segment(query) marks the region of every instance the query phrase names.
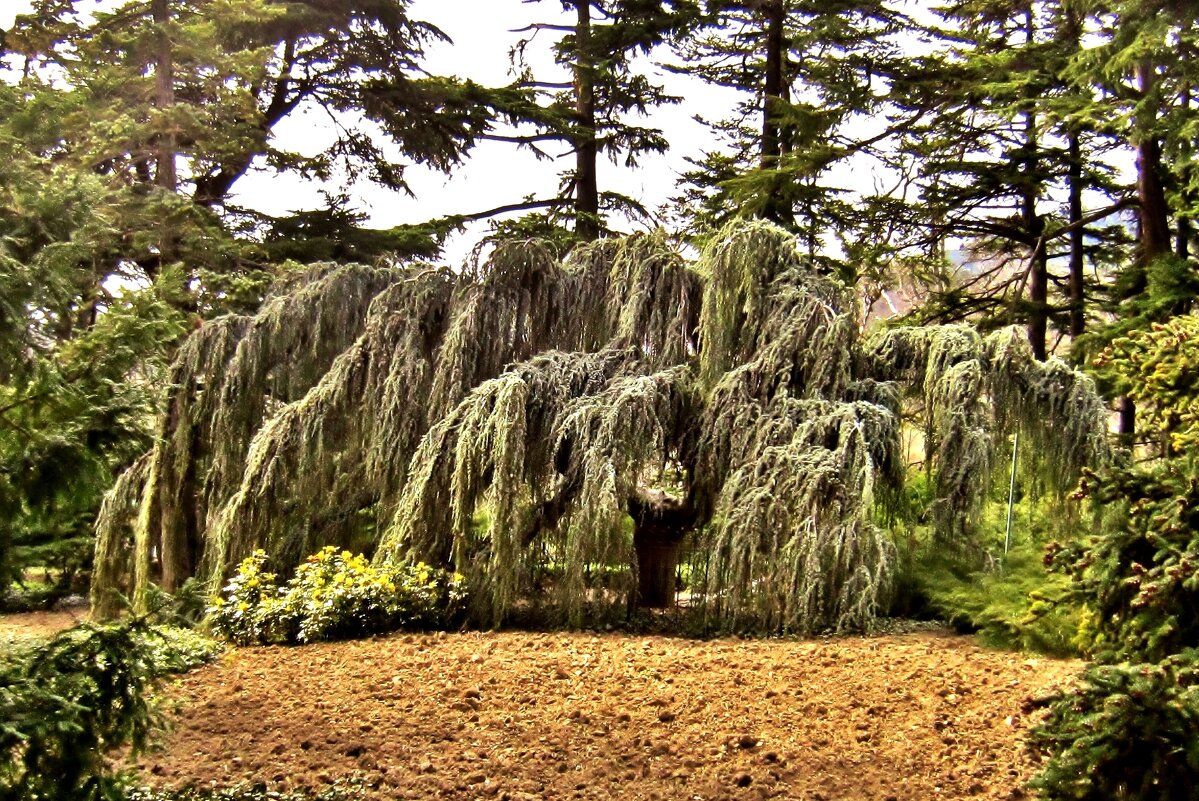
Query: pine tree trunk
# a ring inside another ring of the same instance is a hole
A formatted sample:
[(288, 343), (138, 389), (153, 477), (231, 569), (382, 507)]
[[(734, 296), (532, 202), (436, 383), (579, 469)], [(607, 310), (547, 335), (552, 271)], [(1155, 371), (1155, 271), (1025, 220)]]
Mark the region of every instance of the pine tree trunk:
[(1048, 299), (1049, 280), (1047, 258), (1047, 250), (1040, 238), (1044, 228), (1044, 221), (1036, 212), (1035, 190), (1025, 199), (1025, 217), (1026, 231), (1034, 243), (1031, 258), (1029, 284), (1029, 303), (1028, 336), (1035, 358), (1044, 362), (1048, 355), (1047, 342), (1048, 318), (1049, 314)]
[[(1181, 260), (1186, 260), (1189, 256), (1189, 241), (1192, 233), (1190, 219), (1183, 215), (1179, 215), (1176, 220), (1175, 255)], [(1187, 86), (1181, 94), (1180, 103), (1183, 110), (1189, 110), (1191, 106), (1191, 90)], [(1184, 181), (1183, 191), (1184, 197), (1183, 205), (1188, 207), (1193, 196)], [(1182, 144), (1184, 154), (1183, 159), (1189, 160), (1191, 155), (1191, 147), (1187, 141)]]
[(588, 241), (596, 240), (600, 234), (599, 201), (597, 174), (598, 148), (596, 134), (596, 103), (594, 83), (595, 56), (592, 51), (591, 32), (590, 0), (576, 0), (577, 19), (576, 30), (574, 78), (576, 101), (576, 132), (573, 137), (576, 157), (575, 184), (575, 216), (576, 232), (581, 239)]
[[(1151, 131), (1154, 115), (1153, 110), (1145, 110), (1139, 126), (1141, 130), (1136, 159), (1138, 195), (1140, 202), (1140, 227), (1141, 261), (1145, 264), (1171, 251), (1171, 241), (1168, 220), (1169, 213), (1162, 177), (1162, 155), (1159, 141)], [(1157, 80), (1155, 68), (1151, 61), (1146, 59), (1138, 66), (1138, 78), (1142, 94), (1149, 95), (1154, 90)]]
[[(152, 0), (151, 11), (156, 30), (155, 87), (155, 105), (161, 114), (172, 109), (175, 103), (172, 47), (167, 27), (170, 21), (169, 0)], [(176, 149), (177, 145), (173, 131), (167, 130), (157, 135), (157, 155), (156, 185), (170, 192), (177, 191)]]
[[(1039, 160), (1038, 156), (1039, 142), (1036, 113), (1030, 109), (1024, 113), (1025, 125), (1025, 150), (1022, 205), (1023, 227), (1030, 241), (1029, 290), (1029, 303), (1028, 336), (1035, 358), (1042, 361), (1047, 358), (1048, 298), (1049, 281), (1047, 249), (1042, 239), (1044, 228), (1043, 218), (1037, 213), (1037, 202), (1040, 192)], [(1026, 36), (1029, 47), (1036, 43), (1036, 21), (1030, 6), (1026, 16)]]
[(1119, 418), (1118, 431), (1121, 437), (1127, 444), (1131, 445), (1136, 434), (1136, 410), (1135, 403), (1131, 397), (1123, 396), (1118, 401), (1118, 414)]
[[(787, 93), (784, 72), (785, 55), (787, 47), (785, 37), (786, 5), (785, 0), (766, 0), (762, 5), (766, 30), (765, 47), (765, 72), (763, 84), (762, 136), (760, 165), (763, 170), (775, 170), (779, 168), (781, 158), (786, 149), (782, 127), (780, 122), (781, 106)], [(770, 195), (763, 204), (762, 217), (787, 227), (794, 220), (784, 196), (781, 176), (777, 176), (770, 183)]]
[(1069, 299), (1070, 310), (1069, 319), (1069, 335), (1075, 339), (1085, 333), (1085, 228), (1081, 223), (1083, 216), (1083, 178), (1081, 145), (1079, 132), (1072, 130), (1069, 135), (1069, 179), (1068, 224), (1073, 226), (1070, 233)]
[[(1142, 104), (1144, 110), (1138, 122), (1140, 141), (1136, 142), (1137, 189), (1139, 202), (1140, 240), (1139, 262), (1143, 266), (1170, 252), (1172, 247), (1168, 219), (1168, 207), (1161, 175), (1162, 159), (1160, 145), (1152, 130), (1155, 112), (1146, 104)], [(1120, 401), (1120, 434), (1130, 443), (1136, 432), (1136, 418), (1135, 405), (1131, 398), (1123, 397)], [(1145, 59), (1137, 66), (1137, 76), (1141, 91), (1146, 97), (1154, 90), (1157, 80), (1155, 67), (1150, 59)]]

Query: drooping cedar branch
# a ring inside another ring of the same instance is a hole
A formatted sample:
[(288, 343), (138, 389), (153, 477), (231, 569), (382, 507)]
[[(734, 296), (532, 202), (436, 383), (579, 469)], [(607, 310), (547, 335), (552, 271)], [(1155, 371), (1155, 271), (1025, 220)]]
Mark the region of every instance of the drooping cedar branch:
[[(468, 577), (477, 622), (496, 625), (527, 601), (549, 604), (572, 623), (656, 601), (669, 586), (679, 540), (688, 535), (711, 555), (708, 579), (692, 591), (711, 600), (720, 622), (800, 632), (866, 626), (887, 604), (894, 561), (890, 543), (869, 512), (903, 481), (899, 442), (902, 386), (914, 386), (924, 400), (939, 494), (937, 520), (946, 537), (970, 535), (954, 522), (978, 501), (998, 435), (1017, 426), (1046, 443), (1047, 471), (1062, 480), (1102, 452), (1102, 411), (1088, 382), (1059, 363), (1035, 364), (1025, 341), (1011, 331), (982, 340), (966, 329), (901, 329), (862, 343), (850, 293), (808, 269), (790, 236), (766, 223), (738, 223), (688, 265), (657, 236), (607, 240), (581, 247), (560, 264), (537, 242), (507, 242), (486, 263), (457, 276), (435, 269), (321, 268), (281, 289), (259, 315), (207, 324), (180, 351), (156, 449), (117, 489), (101, 521), (102, 584), (124, 587), (118, 551), (135, 508), (134, 588), (158, 579), (173, 587), (189, 574), (215, 585), (251, 548), (264, 547), (283, 571), (323, 544), (372, 548), (375, 560), (420, 559), (453, 567)], [(1049, 413), (1063, 416), (1053, 427), (1038, 425)]]
[(944, 543), (961, 542), (985, 495), (986, 477), (997, 462), (1000, 444), (1006, 451), (1008, 435), (1019, 432), (1048, 486), (1062, 493), (1074, 486), (1082, 468), (1108, 459), (1107, 413), (1092, 380), (1054, 357), (1043, 362), (1035, 359), (1027, 338), (1015, 328), (1005, 328), (983, 337), (965, 325), (891, 329), (874, 336), (866, 343), (865, 356), (871, 372), (881, 378), (901, 382), (922, 400), (927, 465), (935, 466), (936, 498), (933, 513), (935, 531)]

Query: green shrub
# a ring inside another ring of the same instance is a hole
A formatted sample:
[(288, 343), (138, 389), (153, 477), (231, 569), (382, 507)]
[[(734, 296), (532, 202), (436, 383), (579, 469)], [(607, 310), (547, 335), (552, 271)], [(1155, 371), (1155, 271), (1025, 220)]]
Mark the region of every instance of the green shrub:
[(920, 511), (933, 503), (926, 477), (916, 474), (889, 518), (881, 517), (879, 523), (890, 527), (896, 550), (896, 592), (891, 614), (942, 620), (961, 632), (975, 634), (985, 645), (1040, 652), (1056, 656), (1076, 656), (1086, 653), (1090, 645), (1086, 630), (1088, 614), (1085, 604), (1071, 591), (1071, 582), (1045, 564), (1046, 543), (1078, 541), (1084, 529), (1078, 506), (1030, 491), (1036, 484), (1035, 476), (1018, 474), (1016, 500), (1012, 512), (1012, 535), (1009, 544), (1007, 530), (1009, 488), (1006, 473), (972, 523), (977, 541), (960, 547), (937, 540)]
[(463, 577), (422, 564), (372, 566), (365, 557), (328, 547), (308, 558), (285, 585), (278, 586), (276, 574), (266, 571), (267, 556), (259, 550), (243, 561), (234, 577), (209, 609), (212, 630), (236, 643), (303, 643), (367, 635), (401, 629), (428, 629), (448, 627), (461, 612), (464, 600)]
[(1150, 801), (1194, 798), (1193, 787), (1199, 786), (1199, 721), (1199, 460), (1187, 456), (1147, 466), (1114, 470), (1084, 479), (1082, 491), (1106, 506), (1121, 510), (1112, 524), (1087, 541), (1055, 551), (1053, 565), (1072, 578), (1074, 593), (1094, 610), (1092, 621), (1097, 663), (1084, 673), (1080, 689), (1054, 698), (1049, 718), (1034, 732), (1033, 743), (1051, 758), (1034, 784), (1049, 801)]
[(1094, 607), (1099, 657), (1105, 661), (1154, 662), (1189, 648), (1199, 648), (1199, 458), (1190, 456), (1084, 478), (1082, 490), (1104, 507), (1119, 510), (1116, 520), (1105, 530), (1083, 542), (1056, 550), (1054, 565), (1073, 580), (1074, 593)]
[(33, 801), (87, 801), (120, 798), (122, 783), (111, 771), (106, 757), (115, 749), (127, 749), (135, 755), (143, 751), (163, 722), (149, 692), (163, 675), (186, 669), (216, 653), (211, 643), (204, 649), (188, 634), (168, 631), (150, 624), (142, 617), (119, 623), (106, 625), (83, 624), (33, 648), (8, 651), (0, 662), (0, 798), (18, 798)]
[(924, 574), (923, 588), (931, 608), (939, 617), (960, 631), (975, 633), (982, 642), (990, 646), (1033, 651), (1058, 656), (1079, 656), (1088, 650), (1085, 608), (1071, 597), (1068, 579), (1048, 570), (1042, 555), (1032, 544), (1023, 544), (1004, 556), (1001, 564), (985, 570), (962, 573), (942, 563), (930, 567)]
[(208, 622), (215, 633), (237, 644), (246, 644), (274, 639), (266, 637), (267, 619), (277, 617), (281, 591), (276, 582), (276, 575), (264, 569), (267, 559), (264, 551), (258, 550), (242, 561), (236, 573), (225, 587), (222, 595), (215, 597), (208, 609)]
[(1047, 721), (1033, 732), (1032, 743), (1050, 758), (1034, 785), (1049, 801), (1169, 801), (1194, 798), (1199, 781), (1199, 586), (1199, 458), (1195, 454), (1199, 430), (1199, 316), (1188, 314), (1117, 339), (1096, 358), (1094, 365), (1114, 387), (1135, 400), (1140, 430), (1155, 433), (1162, 451), (1158, 459), (1086, 475), (1078, 492), (1109, 512), (1107, 523), (1087, 539), (1062, 546), (1052, 554), (1052, 564), (1071, 579), (1072, 594), (1090, 609), (1096, 663), (1081, 676), (1081, 687), (1054, 698)]
[(1048, 801), (1129, 801), (1139, 799), (1158, 801), (1190, 801), (1199, 782), (1199, 652), (1190, 649), (1155, 663), (1123, 663), (1091, 666), (1083, 675), (1079, 687), (1054, 699), (1047, 720), (1033, 732), (1033, 746), (1054, 755), (1032, 786)]

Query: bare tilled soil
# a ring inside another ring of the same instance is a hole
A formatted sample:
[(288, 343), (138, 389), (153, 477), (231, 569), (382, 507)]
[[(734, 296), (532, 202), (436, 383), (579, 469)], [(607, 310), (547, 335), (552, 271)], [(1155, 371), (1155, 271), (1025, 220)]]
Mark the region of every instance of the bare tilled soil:
[(146, 778), (154, 784), (176, 786), (265, 782), (274, 789), (313, 788), (358, 774), (373, 798), (530, 799), (904, 799), (1023, 798), (1022, 785), (1036, 769), (1023, 747), (1028, 720), (1021, 703), (1067, 681), (1079, 665), (981, 649), (965, 638), (933, 633), (807, 641), (703, 641), (588, 634), (470, 633), (444, 636), (415, 636), (294, 648), (245, 648), (230, 652), (217, 664), (187, 675), (171, 694), (181, 705), (165, 750), (142, 760)]

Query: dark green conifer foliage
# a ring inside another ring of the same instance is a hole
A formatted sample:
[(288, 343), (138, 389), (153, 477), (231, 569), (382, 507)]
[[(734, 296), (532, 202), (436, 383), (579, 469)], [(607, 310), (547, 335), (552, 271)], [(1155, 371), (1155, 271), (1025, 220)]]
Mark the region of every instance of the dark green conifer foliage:
[(837, 260), (832, 242), (860, 257), (895, 227), (881, 216), (886, 200), (864, 201), (880, 193), (858, 181), (846, 187), (845, 170), (852, 158), (860, 165), (887, 158), (887, 143), (919, 115), (900, 114), (889, 98), (891, 83), (901, 66), (896, 34), (908, 24), (899, 4), (878, 0), (727, 2), (709, 2), (709, 25), (680, 45), (678, 69), (718, 87), (738, 91), (742, 97), (731, 117), (707, 121), (720, 140), (720, 148), (704, 153), (684, 177), (684, 191), (677, 203), (695, 233), (710, 234), (732, 217), (759, 217), (794, 231), (806, 245), (808, 257), (839, 270), (851, 282), (867, 267), (853, 257)]
[(1101, 356), (1101, 369), (1122, 374), (1122, 385), (1142, 411), (1145, 429), (1165, 439), (1167, 458), (1088, 473), (1079, 491), (1108, 513), (1097, 533), (1078, 544), (1051, 549), (1049, 559), (1073, 580), (1073, 594), (1090, 608), (1097, 659), (1082, 675), (1078, 688), (1051, 700), (1049, 718), (1034, 734), (1034, 743), (1051, 757), (1035, 785), (1047, 799), (1182, 799), (1191, 797), (1199, 777), (1199, 747), (1193, 734), (1199, 722), (1199, 495), (1199, 467), (1192, 449), (1197, 436), (1195, 407), (1199, 322), (1190, 314), (1116, 340)]
[(183, 329), (169, 286), (115, 294), (104, 280), (133, 267), (106, 261), (121, 246), (124, 231), (113, 222), (123, 213), (121, 192), (99, 174), (82, 170), (62, 157), (56, 134), (58, 115), (74, 108), (61, 91), (0, 82), (0, 521), (0, 587), (6, 595), (11, 581), (21, 579), (25, 567), (36, 565), (58, 574), (57, 594), (68, 592), (88, 561), (90, 532), (103, 493), (114, 477), (150, 444), (148, 425), (154, 411), (153, 382), (160, 374), (166, 349)]
[[(184, 331), (219, 313), (253, 311), (285, 258), (399, 261), (414, 254), (435, 254), (452, 222), (371, 232), (343, 195), (330, 194), (326, 208), (276, 219), (232, 207), (230, 198), (239, 180), (254, 168), (311, 178), (362, 177), (403, 192), (403, 168), (414, 162), (449, 171), (496, 119), (491, 93), (472, 83), (429, 76), (421, 67), (425, 47), (445, 35), (410, 16), (405, 0), (222, 3), (209, 0), (156, 0), (102, 5), (56, 0), (40, 0), (3, 37), (7, 57), (0, 67), (0, 339), (0, 504), (9, 520), (0, 557), (2, 587), (27, 562), (66, 566), (67, 544), (84, 545), (104, 488), (146, 448), (163, 367)], [(328, 145), (315, 153), (286, 152), (273, 135), (281, 121), (304, 108), (342, 116)], [(181, 474), (171, 486), (189, 499), (200, 490)], [(321, 330), (280, 334), (277, 338), (327, 335)], [(188, 560), (188, 546), (171, 550), (171, 559)], [(275, 403), (289, 399), (274, 385)], [(386, 140), (403, 156), (384, 153)]]
[(904, 141), (917, 169), (928, 253), (943, 253), (949, 240), (962, 241), (972, 265), (970, 274), (941, 282), (921, 311), (924, 319), (943, 321), (972, 320), (984, 327), (1017, 323), (1027, 324), (1035, 354), (1043, 360), (1063, 334), (1078, 336), (1086, 329), (1088, 264), (1104, 266), (1103, 242), (1122, 239), (1117, 212), (1129, 205), (1100, 158), (1112, 145), (1080, 111), (1094, 103), (1094, 90), (1069, 81), (1066, 68), (1079, 53), (1082, 20), (1067, 4), (1048, 0), (1022, 3), (992, 2), (952, 3), (938, 10), (941, 25), (930, 31), (941, 50), (918, 60), (905, 87), (907, 104), (930, 105), (932, 111)]
[[(513, 134), (491, 133), (483, 138), (513, 143), (546, 158), (557, 157), (563, 145), (575, 164), (563, 172), (556, 195), (530, 198), (467, 217), (478, 218), (503, 212), (546, 209), (536, 214), (551, 223), (570, 223), (577, 241), (591, 241), (606, 233), (611, 214), (648, 220), (649, 212), (637, 199), (603, 188), (604, 160), (631, 168), (648, 155), (664, 153), (670, 147), (661, 130), (642, 121), (656, 107), (681, 101), (652, 80), (648, 58), (657, 46), (682, 37), (700, 21), (700, 4), (692, 0), (560, 0), (562, 11), (570, 13), (570, 22), (536, 22), (517, 31), (526, 35), (512, 50), (513, 67), (519, 75), (512, 89), (521, 100), (511, 105), (498, 104), (520, 127)], [(565, 80), (551, 80), (533, 73), (526, 60), (527, 51), (554, 34), (559, 37), (553, 45), (555, 63), (566, 73)]]

